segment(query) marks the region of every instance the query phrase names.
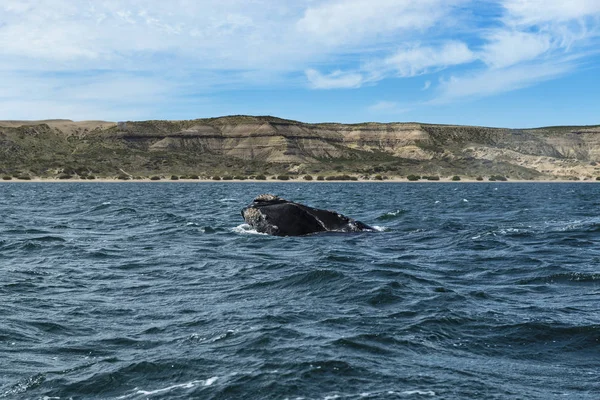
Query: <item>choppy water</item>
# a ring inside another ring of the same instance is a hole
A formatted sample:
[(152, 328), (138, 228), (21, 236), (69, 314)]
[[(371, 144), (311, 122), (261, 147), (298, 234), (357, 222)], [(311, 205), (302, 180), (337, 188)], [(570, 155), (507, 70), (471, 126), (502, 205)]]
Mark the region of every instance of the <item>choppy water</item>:
[[(449, 184), (161, 183), (53, 183), (0, 183), (0, 399), (50, 399), (250, 399), (397, 399), (508, 399), (600, 399), (600, 184)], [(286, 238), (253, 234), (242, 223), (240, 208), (264, 191), (322, 208), (334, 209), (385, 230), (377, 233), (331, 234)]]

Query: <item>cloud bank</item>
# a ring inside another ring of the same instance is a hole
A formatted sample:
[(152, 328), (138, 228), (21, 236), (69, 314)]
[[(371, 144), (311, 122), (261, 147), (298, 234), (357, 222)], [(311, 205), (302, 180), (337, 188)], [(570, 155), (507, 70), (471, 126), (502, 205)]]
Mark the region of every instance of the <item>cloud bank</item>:
[(201, 103), (225, 91), (260, 89), (354, 90), (426, 76), (418, 91), (429, 94), (431, 103), (453, 102), (515, 90), (572, 73), (595, 52), (599, 41), (600, 2), (596, 0), (488, 0), (481, 2), (462, 0), (302, 0), (291, 2), (272, 0), (175, 0), (168, 2), (153, 0), (99, 0), (92, 2), (73, 0), (4, 0), (0, 5), (0, 101), (0, 118), (89, 116), (124, 117), (145, 117), (168, 104), (175, 106), (190, 100)]

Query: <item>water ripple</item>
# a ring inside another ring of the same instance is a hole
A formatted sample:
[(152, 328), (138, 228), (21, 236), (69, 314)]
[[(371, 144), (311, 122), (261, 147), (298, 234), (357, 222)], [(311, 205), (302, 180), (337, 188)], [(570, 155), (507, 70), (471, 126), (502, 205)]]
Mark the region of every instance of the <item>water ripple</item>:
[[(596, 357), (600, 348), (600, 291), (597, 207), (600, 185), (542, 184), (343, 184), (266, 183), (124, 184), (0, 184), (0, 205), (4, 215), (0, 228), (0, 318), (0, 358), (7, 367), (0, 376), (0, 398), (55, 398), (140, 399), (151, 398), (262, 399), (515, 398), (538, 399), (565, 398), (596, 399), (600, 388)], [(327, 234), (288, 239), (258, 234), (242, 221), (239, 210), (258, 194), (270, 192), (321, 208), (334, 209), (371, 225), (377, 223), (379, 234)]]

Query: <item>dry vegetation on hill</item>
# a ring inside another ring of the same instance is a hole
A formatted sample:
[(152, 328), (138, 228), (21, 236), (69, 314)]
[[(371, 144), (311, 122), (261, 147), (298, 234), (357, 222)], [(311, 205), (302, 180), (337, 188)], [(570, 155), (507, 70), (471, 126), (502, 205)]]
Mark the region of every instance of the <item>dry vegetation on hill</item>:
[(114, 177), (187, 176), (212, 177), (289, 176), (301, 178), (306, 175), (329, 177), (343, 175), (372, 179), (379, 175), (404, 178), (409, 175), (450, 177), (455, 175), (474, 178), (478, 176), (507, 176), (512, 179), (595, 179), (600, 173), (600, 126), (572, 127), (550, 127), (524, 130), (411, 123), (311, 124), (271, 117), (231, 116), (227, 117), (181, 121), (156, 121), (122, 122), (50, 120), (44, 121), (0, 121), (0, 176), (67, 177)]

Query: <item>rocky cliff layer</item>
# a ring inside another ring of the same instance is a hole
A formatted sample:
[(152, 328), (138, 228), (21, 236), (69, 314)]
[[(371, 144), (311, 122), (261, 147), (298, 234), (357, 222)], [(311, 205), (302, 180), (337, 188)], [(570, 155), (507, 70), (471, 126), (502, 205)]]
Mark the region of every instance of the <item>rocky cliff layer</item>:
[(600, 172), (600, 126), (576, 127), (556, 127), (521, 130), (465, 126), (433, 125), (414, 123), (310, 124), (270, 117), (231, 116), (219, 118), (179, 121), (106, 122), (100, 121), (76, 122), (61, 120), (30, 122), (8, 121), (0, 122), (0, 172), (10, 173), (16, 170), (42, 175), (68, 169), (87, 169), (102, 174), (126, 170), (139, 174), (158, 172), (249, 172), (279, 173), (283, 171), (312, 172), (340, 171), (357, 174), (366, 174), (383, 171), (393, 175), (424, 173), (443, 175), (457, 174), (470, 176), (498, 174), (510, 175), (516, 178), (551, 177), (596, 177)]

